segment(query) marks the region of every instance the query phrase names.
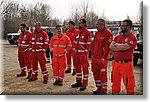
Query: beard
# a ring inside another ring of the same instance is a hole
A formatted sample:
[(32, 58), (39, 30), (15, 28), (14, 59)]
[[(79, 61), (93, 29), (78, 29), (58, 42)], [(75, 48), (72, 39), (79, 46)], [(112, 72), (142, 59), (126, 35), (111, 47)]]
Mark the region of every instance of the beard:
[(121, 30), (122, 33), (126, 33), (127, 31), (127, 29), (125, 29)]
[(26, 32), (24, 31), (20, 31), (24, 34)]
[(83, 27), (79, 26), (79, 30), (80, 29)]

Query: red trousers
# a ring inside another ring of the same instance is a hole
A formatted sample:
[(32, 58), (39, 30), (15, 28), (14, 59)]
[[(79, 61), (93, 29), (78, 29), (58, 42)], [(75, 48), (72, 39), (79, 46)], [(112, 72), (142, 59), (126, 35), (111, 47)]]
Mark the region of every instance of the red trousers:
[[(66, 54), (67, 58), (67, 70), (71, 71), (72, 64), (71, 57), (73, 59), (73, 63), (74, 63), (74, 59), (72, 55), (72, 51), (70, 49), (69, 53)], [(73, 64), (73, 72), (75, 72), (75, 68)]]
[(20, 73), (25, 74), (26, 74), (26, 66), (28, 71), (28, 76), (31, 76), (32, 72), (32, 68), (31, 59), (31, 53), (30, 52), (26, 52), (18, 51), (18, 59), (20, 67), (22, 72)]
[(71, 56), (71, 51), (70, 51), (66, 54), (67, 58), (67, 70), (71, 71), (72, 64), (71, 61), (72, 54)]
[(112, 79), (111, 77), (113, 85), (112, 86), (112, 94), (120, 94), (121, 86), (121, 79), (123, 79), (124, 84), (126, 88), (127, 94), (132, 95), (134, 94), (135, 83), (134, 74), (133, 67), (134, 69), (133, 64), (133, 62), (124, 63), (120, 63), (113, 61), (112, 64)]
[(106, 94), (107, 92), (107, 68), (108, 60), (105, 60), (104, 63), (100, 60), (102, 59), (98, 59), (92, 58), (92, 70), (95, 82), (97, 88), (100, 92), (101, 93)]
[(44, 52), (32, 52), (32, 61), (33, 69), (32, 78), (35, 79), (37, 78), (38, 74), (38, 62), (39, 62), (43, 76), (44, 81), (45, 80), (48, 80), (48, 72), (46, 66), (46, 56)]
[(56, 80), (58, 80), (62, 81), (65, 75), (66, 63), (66, 56), (65, 55), (63, 56), (53, 56), (52, 61), (52, 63), (53, 75)]
[[(88, 60), (88, 55), (74, 55), (75, 60), (74, 63), (76, 70), (76, 80), (78, 80), (82, 81), (82, 85), (85, 86), (89, 85), (88, 84), (88, 76), (89, 72), (88, 69), (89, 65)], [(83, 73), (83, 78), (82, 76)]]

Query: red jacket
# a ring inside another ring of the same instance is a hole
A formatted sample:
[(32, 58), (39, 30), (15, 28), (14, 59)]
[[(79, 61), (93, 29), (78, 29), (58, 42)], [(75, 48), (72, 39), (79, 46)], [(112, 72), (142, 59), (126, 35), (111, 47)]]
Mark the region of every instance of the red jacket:
[(68, 29), (66, 32), (66, 35), (70, 38), (72, 46), (73, 46), (76, 36), (79, 34), (79, 30), (78, 30), (75, 28), (71, 30)]
[(60, 38), (58, 38), (58, 34), (57, 34), (55, 35), (54, 35), (50, 41), (50, 46), (49, 46), (51, 51), (53, 51), (53, 55), (56, 56), (64, 56), (66, 52), (67, 53), (71, 50), (72, 44), (71, 46), (71, 42), (69, 38), (69, 37), (63, 34), (62, 33), (62, 37)]
[(94, 40), (92, 48), (92, 57), (95, 58), (99, 58), (102, 59), (100, 58), (108, 59), (109, 57), (110, 52), (110, 48), (109, 47), (111, 42), (113, 38), (113, 36), (111, 32), (105, 28), (103, 30), (99, 32), (97, 31), (95, 34)]
[(29, 46), (31, 33), (28, 31), (24, 34), (21, 32), (19, 36), (18, 45), (18, 51), (23, 51), (24, 52), (29, 51)]
[(32, 52), (45, 52), (46, 51), (48, 47), (49, 39), (47, 33), (41, 29), (40, 28), (40, 32), (38, 34), (35, 30), (31, 36), (30, 40), (32, 41), (30, 43), (32, 44), (30, 46), (32, 50)]
[(81, 28), (77, 37), (76, 35), (76, 38), (74, 42), (73, 50), (74, 54), (80, 55), (81, 54), (88, 54), (88, 53), (90, 49), (92, 40), (92, 36), (90, 32), (89, 30), (88, 32), (88, 29), (84, 27), (82, 29)]
[(131, 32), (132, 33), (130, 33), (127, 35), (125, 35), (121, 34), (115, 37), (114, 40), (116, 43), (127, 44), (131, 47), (130, 49), (123, 51), (118, 51), (114, 52), (114, 56), (115, 60), (129, 60), (133, 59), (133, 53), (135, 48), (137, 44), (137, 39), (135, 35)]

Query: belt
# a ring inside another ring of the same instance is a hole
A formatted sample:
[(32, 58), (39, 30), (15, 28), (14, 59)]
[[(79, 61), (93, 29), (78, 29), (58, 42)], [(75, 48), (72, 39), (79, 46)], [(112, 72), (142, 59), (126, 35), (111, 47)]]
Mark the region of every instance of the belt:
[(130, 60), (115, 60), (115, 62), (121, 63), (125, 63), (132, 62), (131, 58)]
[(58, 57), (66, 55), (64, 54), (53, 54), (53, 56), (58, 56)]

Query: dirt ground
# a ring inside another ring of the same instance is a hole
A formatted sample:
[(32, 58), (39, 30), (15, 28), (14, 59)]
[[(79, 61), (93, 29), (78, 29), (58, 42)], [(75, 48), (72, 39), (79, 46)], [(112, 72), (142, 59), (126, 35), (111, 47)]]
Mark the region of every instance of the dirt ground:
[[(39, 66), (39, 71), (38, 80), (37, 80), (33, 82), (28, 82), (28, 79), (27, 81), (26, 77), (17, 78), (16, 76), (20, 71), (17, 59), (17, 46), (15, 45), (10, 45), (7, 40), (0, 40), (2, 45), (3, 45), (3, 49), (2, 56), (3, 60), (2, 64), (3, 70), (3, 84), (2, 88), (3, 90), (2, 94), (8, 95), (13, 94), (30, 94), (49, 95), (69, 95), (92, 95), (92, 91), (96, 89), (91, 70), (91, 67), (89, 67), (89, 72), (90, 70), (89, 77), (89, 84), (86, 90), (82, 92), (78, 90), (80, 89), (78, 88), (71, 88), (71, 84), (75, 82), (75, 76), (73, 76), (70, 74), (66, 74), (64, 79), (64, 83), (63, 86), (55, 86), (53, 85), (54, 79), (52, 78), (53, 74), (51, 66), (51, 64), (47, 64), (47, 66), (49, 73), (49, 77), (48, 84), (43, 84), (42, 76), (41, 71)], [(135, 75), (136, 85), (135, 94), (138, 95), (142, 95), (143, 93), (143, 66), (139, 65), (135, 66), (135, 72), (134, 70)], [(108, 94), (111, 94), (111, 79), (110, 75), (111, 71), (111, 61), (109, 62), (108, 79)], [(121, 94), (125, 94), (124, 86), (122, 84), (122, 87)], [(91, 61), (89, 58), (89, 63), (91, 63)], [(140, 61), (139, 62), (140, 64)]]

